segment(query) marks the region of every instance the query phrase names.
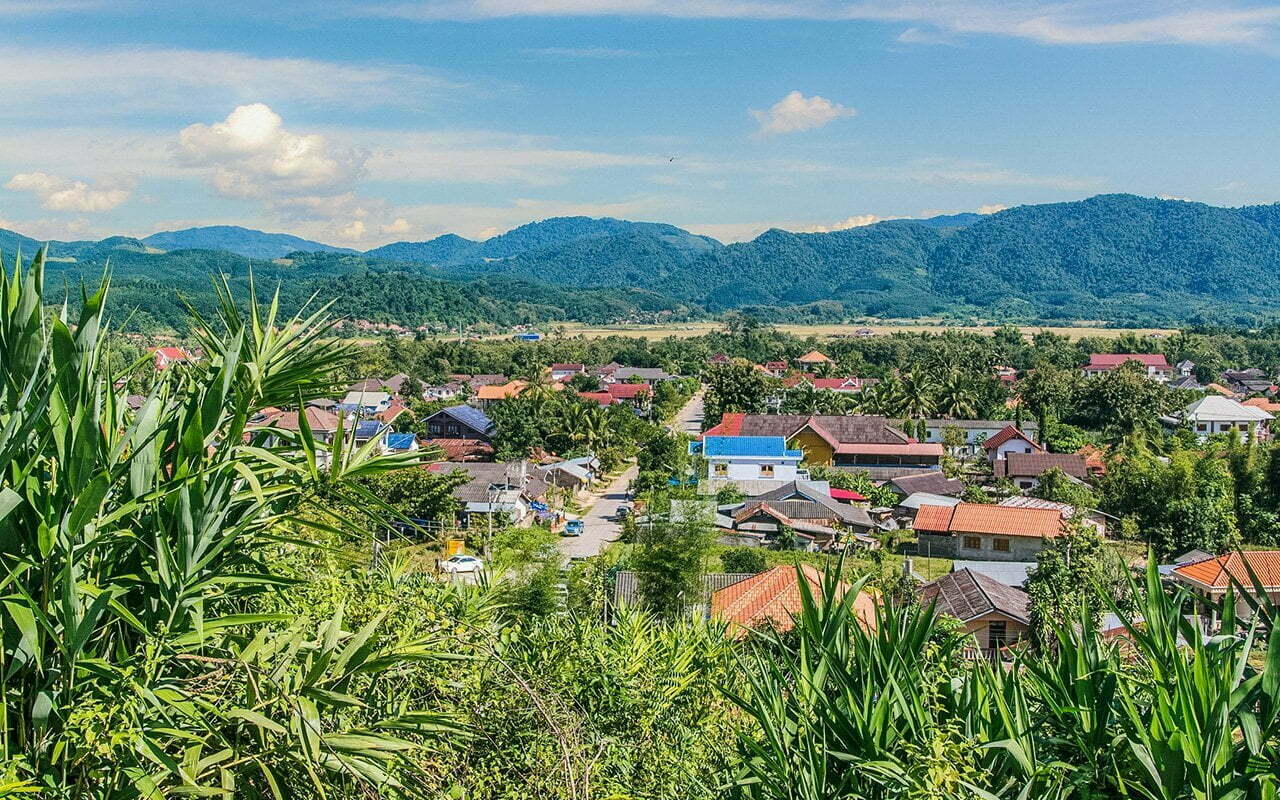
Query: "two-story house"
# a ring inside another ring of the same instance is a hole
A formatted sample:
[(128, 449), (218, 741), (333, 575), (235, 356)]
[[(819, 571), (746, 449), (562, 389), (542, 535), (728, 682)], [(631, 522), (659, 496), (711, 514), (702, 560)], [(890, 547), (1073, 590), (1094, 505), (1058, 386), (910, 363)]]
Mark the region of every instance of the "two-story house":
[(707, 462), (707, 480), (747, 481), (767, 481), (788, 482), (807, 479), (808, 475), (799, 466), (804, 454), (800, 451), (788, 449), (784, 438), (780, 436), (705, 436), (701, 442), (690, 442), (690, 452), (702, 456)]

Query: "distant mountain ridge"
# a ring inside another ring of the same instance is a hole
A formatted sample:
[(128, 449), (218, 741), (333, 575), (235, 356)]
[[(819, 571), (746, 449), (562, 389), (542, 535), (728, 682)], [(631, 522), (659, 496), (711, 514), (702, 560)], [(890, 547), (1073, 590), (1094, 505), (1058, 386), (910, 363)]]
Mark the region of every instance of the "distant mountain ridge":
[[(899, 219), (829, 233), (795, 233), (774, 229), (748, 242), (727, 244), (666, 224), (569, 216), (534, 222), (481, 242), (450, 234), (424, 242), (397, 242), (362, 254), (292, 237), (234, 228), (200, 229), (138, 239), (117, 237), (99, 242), (53, 242), (50, 254), (86, 274), (94, 264), (110, 258), (117, 275), (164, 281), (177, 280), (196, 263), (242, 275), (254, 259), (280, 258), (282, 248), (317, 247), (311, 254), (332, 256), (322, 262), (297, 250), (271, 274), (298, 280), (358, 273), (484, 283), (490, 287), (533, 282), (553, 289), (643, 293), (613, 307), (621, 319), (642, 298), (645, 309), (686, 309), (691, 313), (744, 309), (770, 319), (844, 319), (861, 316), (898, 317), (944, 316), (1028, 320), (1108, 320), (1141, 323), (1193, 321), (1257, 321), (1280, 311), (1280, 205), (1221, 208), (1197, 203), (1112, 194), (1070, 202), (1022, 206), (987, 215), (959, 214), (923, 220)], [(0, 249), (33, 251), (39, 244), (22, 235), (0, 230)], [(146, 250), (166, 244), (220, 245), (224, 250), (174, 250), (158, 255)], [(250, 248), (260, 255), (233, 255), (227, 247)]]
[(237, 226), (205, 226), (180, 230), (159, 232), (146, 237), (142, 241), (145, 245), (166, 251), (191, 249), (220, 250), (251, 258), (271, 259), (284, 257), (294, 252), (357, 252), (348, 248), (341, 248), (283, 233), (269, 233)]

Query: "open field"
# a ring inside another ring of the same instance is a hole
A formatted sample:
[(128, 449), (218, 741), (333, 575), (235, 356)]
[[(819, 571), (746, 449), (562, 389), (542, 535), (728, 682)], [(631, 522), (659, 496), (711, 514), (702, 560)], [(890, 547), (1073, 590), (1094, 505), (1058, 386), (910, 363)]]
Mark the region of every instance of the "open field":
[[(936, 333), (950, 330), (990, 335), (997, 327), (990, 325), (964, 326), (919, 320), (898, 322), (888, 321), (870, 324), (779, 324), (773, 327), (800, 336), (812, 336), (823, 338), (852, 335), (855, 330), (868, 329), (877, 335), (886, 335), (898, 332), (917, 332), (926, 331)], [(575, 323), (566, 323), (557, 327), (564, 328), (568, 336), (581, 335), (591, 339), (615, 335), (654, 339), (669, 337), (693, 337), (702, 335), (721, 327), (721, 322), (703, 321), (660, 325), (627, 325), (590, 327)], [(1138, 328), (1114, 328), (1095, 323), (1076, 326), (1018, 326), (1027, 337), (1045, 329), (1071, 338), (1094, 337), (1116, 337), (1128, 332), (1143, 336), (1155, 334), (1166, 335), (1176, 333), (1176, 329)]]

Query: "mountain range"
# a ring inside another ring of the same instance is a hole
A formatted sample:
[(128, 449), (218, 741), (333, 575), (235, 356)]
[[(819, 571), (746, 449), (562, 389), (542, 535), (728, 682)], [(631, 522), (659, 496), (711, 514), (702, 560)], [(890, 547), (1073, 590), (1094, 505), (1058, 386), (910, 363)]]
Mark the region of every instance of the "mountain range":
[[(395, 281), (441, 281), (483, 286), (500, 295), (509, 283), (547, 287), (537, 293), (546, 299), (568, 290), (592, 290), (615, 313), (631, 317), (640, 308), (693, 314), (738, 309), (777, 319), (832, 319), (859, 316), (910, 317), (939, 315), (1028, 320), (1098, 319), (1125, 322), (1249, 321), (1280, 309), (1280, 205), (1221, 208), (1198, 203), (1113, 194), (1072, 202), (1022, 206), (987, 215), (961, 214), (922, 220), (901, 219), (826, 233), (767, 232), (751, 241), (727, 245), (668, 224), (568, 216), (535, 222), (481, 242), (450, 234), (422, 242), (397, 242), (362, 253), (293, 237), (225, 226), (158, 233), (141, 240), (118, 236), (95, 242), (50, 242), (50, 252), (66, 273), (88, 273), (109, 258), (118, 277), (189, 285), (194, 263), (203, 266), (202, 280), (217, 270), (243, 275), (249, 269), (298, 282), (360, 273)], [(0, 250), (33, 252), (37, 241), (0, 229)], [(259, 259), (277, 261), (269, 269)]]

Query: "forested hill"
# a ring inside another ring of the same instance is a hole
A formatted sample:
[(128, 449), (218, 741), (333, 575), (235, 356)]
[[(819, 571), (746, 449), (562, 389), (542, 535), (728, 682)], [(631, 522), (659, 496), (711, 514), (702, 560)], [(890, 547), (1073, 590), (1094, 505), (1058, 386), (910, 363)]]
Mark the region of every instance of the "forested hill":
[[(667, 224), (573, 217), (534, 222), (483, 242), (448, 234), (426, 242), (401, 242), (366, 252), (293, 253), (291, 258), (262, 262), (254, 269), (297, 287), (317, 287), (313, 281), (355, 274), (383, 282), (462, 282), (499, 302), (505, 286), (537, 286), (546, 313), (569, 312), (588, 321), (630, 320), (659, 309), (683, 315), (743, 308), (772, 319), (837, 319), (865, 315), (887, 317), (943, 316), (1017, 320), (1106, 320), (1131, 323), (1219, 322), (1248, 324), (1280, 312), (1280, 205), (1228, 208), (1126, 195), (1103, 195), (1081, 201), (1017, 207), (987, 216), (966, 214), (923, 220), (896, 220), (836, 232), (805, 234), (771, 230), (752, 241), (726, 245)], [(164, 239), (115, 237), (98, 242), (52, 242), (49, 250), (65, 272), (91, 274), (110, 258), (117, 278), (159, 281), (194, 291), (193, 278), (206, 288), (209, 274), (226, 270), (243, 277), (251, 261), (224, 250), (158, 250)], [(0, 230), (0, 250), (33, 252), (39, 243), (22, 235)], [(236, 245), (289, 243), (255, 231), (216, 228), (220, 236), (248, 236)]]

